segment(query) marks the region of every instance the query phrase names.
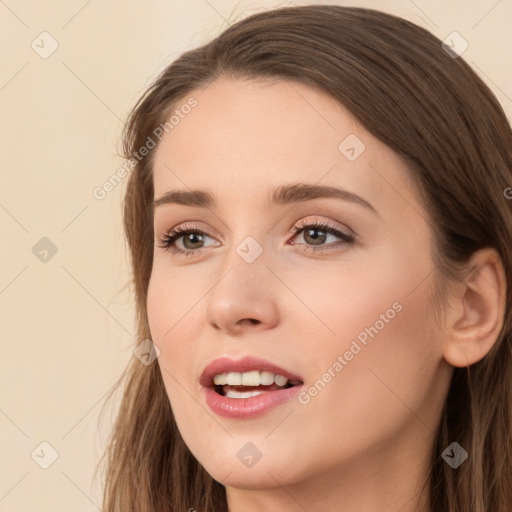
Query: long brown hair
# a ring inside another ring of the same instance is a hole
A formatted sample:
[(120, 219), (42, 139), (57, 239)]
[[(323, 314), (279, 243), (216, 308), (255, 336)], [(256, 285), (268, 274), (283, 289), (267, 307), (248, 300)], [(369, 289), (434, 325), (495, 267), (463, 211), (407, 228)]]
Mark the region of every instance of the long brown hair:
[[(434, 232), (433, 256), (442, 307), (447, 276), (459, 275), (463, 264), (478, 248), (493, 247), (500, 255), (506, 272), (507, 294), (503, 328), (493, 348), (481, 361), (466, 368), (455, 368), (431, 457), (430, 502), (433, 512), (509, 512), (512, 501), (512, 317), (510, 296), (512, 288), (512, 202), (505, 192), (512, 184), (512, 134), (506, 116), (492, 92), (462, 59), (449, 54), (435, 36), (411, 22), (371, 9), (322, 5), (277, 8), (252, 15), (235, 23), (208, 44), (181, 54), (157, 78), (133, 108), (123, 136), (124, 157), (131, 158), (182, 103), (195, 91), (220, 77), (265, 78), (298, 81), (326, 93), (346, 107), (365, 128), (406, 160)], [(105, 463), (104, 512), (153, 512), (198, 510), (202, 512), (227, 512), (225, 488), (211, 477), (189, 451), (178, 431), (157, 363), (146, 366), (133, 358), (117, 385), (124, 391), (110, 441), (101, 462)], [(153, 196), (152, 163), (154, 151), (137, 161), (128, 178), (124, 204), (124, 227), (131, 256), (138, 321), (137, 343), (151, 337), (147, 318), (146, 299), (153, 258), (153, 221), (150, 206)], [(455, 440), (469, 452), (469, 459), (454, 471), (441, 457), (442, 451)]]

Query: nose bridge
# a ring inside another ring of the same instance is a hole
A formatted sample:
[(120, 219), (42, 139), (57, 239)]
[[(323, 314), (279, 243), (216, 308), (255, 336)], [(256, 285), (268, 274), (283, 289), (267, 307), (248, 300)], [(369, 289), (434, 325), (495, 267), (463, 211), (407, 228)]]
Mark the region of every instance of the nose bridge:
[[(247, 201), (245, 203), (239, 200), (230, 204), (230, 213), (227, 217), (234, 220), (224, 223), (229, 229), (230, 250), (225, 262), (226, 266), (237, 265), (244, 262), (248, 271), (256, 263), (255, 267), (264, 266), (268, 259), (267, 251), (272, 245), (269, 240), (270, 230), (262, 221), (261, 204), (250, 205)], [(244, 264), (240, 267), (244, 268)]]
[[(237, 236), (234, 232), (233, 239), (233, 245), (229, 250), (222, 265), (222, 270), (221, 275), (225, 276), (223, 280), (233, 281), (239, 291), (249, 292), (258, 290), (259, 286), (267, 286), (266, 282), (271, 275), (267, 266), (269, 262), (268, 243), (264, 245), (253, 236), (242, 234)], [(264, 235), (262, 232), (258, 237), (261, 240)]]
[(276, 303), (273, 291), (274, 287), (271, 281), (275, 278), (267, 266), (269, 262), (268, 254), (261, 243), (254, 236), (234, 233), (232, 246), (223, 259), (217, 280), (206, 299), (206, 318), (209, 324), (229, 332), (235, 331), (243, 325), (274, 325), (277, 320), (277, 312)]

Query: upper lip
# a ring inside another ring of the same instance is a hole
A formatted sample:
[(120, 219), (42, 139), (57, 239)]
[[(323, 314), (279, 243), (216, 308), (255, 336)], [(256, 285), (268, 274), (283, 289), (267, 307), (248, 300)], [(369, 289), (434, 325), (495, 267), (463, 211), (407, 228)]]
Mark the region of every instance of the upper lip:
[(301, 377), (286, 370), (275, 364), (260, 358), (249, 356), (245, 356), (238, 359), (232, 359), (228, 357), (222, 357), (214, 360), (205, 367), (200, 377), (200, 384), (205, 387), (212, 387), (214, 376), (224, 373), (235, 372), (242, 373), (253, 370), (265, 371), (269, 371), (277, 375), (281, 375), (291, 380), (302, 381)]

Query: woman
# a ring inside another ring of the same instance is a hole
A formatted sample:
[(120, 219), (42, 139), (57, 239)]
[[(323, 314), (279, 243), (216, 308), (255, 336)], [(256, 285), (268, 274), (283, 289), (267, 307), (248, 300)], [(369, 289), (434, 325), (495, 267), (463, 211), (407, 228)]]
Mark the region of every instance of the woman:
[(139, 328), (136, 355), (123, 377), (124, 394), (106, 457), (105, 511), (187, 511), (325, 510), (381, 512), (506, 512), (512, 502), (512, 337), (510, 293), (512, 281), (512, 136), (506, 117), (493, 94), (458, 55), (421, 27), (391, 15), (368, 9), (318, 5), (278, 9), (253, 15), (233, 25), (210, 43), (182, 55), (164, 71), (134, 107), (124, 137), (124, 154), (135, 164), (128, 181), (124, 207), (125, 229), (132, 259)]

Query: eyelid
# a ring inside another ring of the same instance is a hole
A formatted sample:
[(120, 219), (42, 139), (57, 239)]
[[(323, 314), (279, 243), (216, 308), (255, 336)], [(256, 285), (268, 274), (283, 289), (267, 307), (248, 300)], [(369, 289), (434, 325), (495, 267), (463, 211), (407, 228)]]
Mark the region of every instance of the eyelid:
[(222, 238), (219, 232), (214, 228), (200, 221), (184, 221), (177, 224), (170, 228), (165, 229), (165, 233), (169, 233), (177, 229), (181, 231), (187, 230), (191, 230), (203, 232), (207, 234), (211, 233), (217, 237)]
[(295, 234), (297, 230), (305, 228), (312, 225), (321, 226), (327, 228), (335, 229), (344, 233), (348, 237), (350, 236), (355, 237), (356, 233), (351, 229), (347, 226), (328, 220), (322, 219), (314, 216), (312, 217), (306, 217), (295, 223), (293, 225), (289, 232), (291, 234)]
[[(201, 234), (212, 239), (216, 239), (215, 237), (209, 234), (208, 230), (204, 229), (197, 223), (186, 224), (181, 223), (171, 228), (166, 230), (160, 238), (160, 242), (173, 236), (174, 240), (173, 243), (187, 234), (191, 232), (196, 232)], [(203, 248), (194, 251), (199, 252)]]
[[(307, 228), (323, 231), (340, 239), (337, 243), (322, 244), (318, 246), (295, 242), (289, 245), (300, 245), (300, 250), (307, 253), (327, 253), (331, 251), (336, 251), (341, 246), (345, 247), (355, 245), (358, 241), (358, 237), (354, 235), (352, 229), (338, 227), (329, 221), (323, 220), (303, 218), (290, 229), (289, 234), (295, 238), (299, 236)], [(201, 253), (209, 247), (203, 247), (195, 249), (183, 249), (175, 247), (176, 241), (191, 233), (199, 233), (201, 236), (216, 239), (196, 223), (191, 224), (180, 224), (168, 230), (160, 240), (162, 245), (157, 246), (165, 250), (181, 256), (195, 255)]]
[(358, 243), (358, 237), (353, 234), (351, 230), (338, 227), (325, 220), (315, 221), (304, 219), (293, 227), (293, 239), (304, 233), (307, 228), (322, 231), (338, 238), (340, 240), (336, 243), (332, 243), (318, 246), (294, 242), (292, 242), (292, 245), (298, 245), (302, 246), (301, 251), (314, 253), (319, 252), (327, 253), (338, 250), (340, 247), (351, 247)]
[[(288, 231), (288, 235), (293, 235), (297, 234), (298, 230), (314, 225), (317, 226), (321, 226), (327, 228), (335, 228), (342, 232), (347, 236), (355, 236), (354, 231), (347, 227), (341, 227), (331, 224), (331, 222), (316, 218), (317, 217), (311, 218), (306, 217), (297, 222), (294, 222), (292, 226)], [(193, 221), (189, 224), (185, 221), (165, 230), (164, 236), (177, 231), (181, 233), (189, 231), (196, 231), (213, 238), (208, 232), (209, 229), (212, 229), (218, 238), (223, 238), (212, 228), (204, 229), (199, 222)]]

